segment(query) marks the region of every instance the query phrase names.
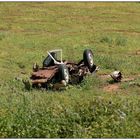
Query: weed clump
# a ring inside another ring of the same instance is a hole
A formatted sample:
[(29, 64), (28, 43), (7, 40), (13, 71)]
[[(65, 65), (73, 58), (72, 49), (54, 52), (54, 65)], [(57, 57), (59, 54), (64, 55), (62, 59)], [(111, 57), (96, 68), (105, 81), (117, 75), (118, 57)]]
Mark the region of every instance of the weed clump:
[(111, 38), (107, 36), (103, 36), (100, 41), (102, 43), (112, 44), (113, 41), (112, 38)]
[(120, 46), (126, 46), (127, 40), (124, 36), (118, 36), (114, 37), (110, 36), (103, 36), (100, 40), (101, 43), (106, 43), (110, 46), (115, 46), (113, 45)]
[(0, 33), (0, 41), (4, 39), (5, 38), (5, 34), (4, 33)]
[(116, 45), (119, 46), (126, 46), (127, 40), (125, 37), (119, 36), (115, 39), (115, 40)]

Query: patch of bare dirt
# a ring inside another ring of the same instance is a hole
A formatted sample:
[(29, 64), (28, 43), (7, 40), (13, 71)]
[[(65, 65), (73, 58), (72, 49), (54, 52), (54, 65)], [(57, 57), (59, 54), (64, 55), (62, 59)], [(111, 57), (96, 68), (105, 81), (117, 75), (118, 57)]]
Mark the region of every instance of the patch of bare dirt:
[[(123, 77), (121, 81), (123, 82), (132, 81), (136, 79), (134, 78), (140, 77), (140, 75), (136, 75), (132, 77)], [(100, 78), (105, 80), (106, 79), (111, 78), (111, 76), (107, 74), (106, 74), (99, 75)]]
[[(108, 86), (103, 87), (103, 90), (107, 92), (109, 92), (118, 91), (119, 89), (119, 87), (121, 83), (113, 83), (111, 84), (111, 83), (107, 85)], [(135, 80), (136, 76), (134, 77), (130, 77), (122, 78), (121, 82), (130, 82), (131, 80), (131, 82)], [(103, 78), (103, 80), (111, 78), (110, 75), (104, 74), (100, 75), (99, 75), (102, 80)], [(137, 77), (139, 76), (138, 74)], [(111, 82), (113, 82), (112, 80)]]
[(139, 35), (140, 33), (139, 31), (127, 30), (119, 29), (121, 30), (112, 29), (108, 29), (103, 31), (108, 31), (117, 32), (129, 34)]
[(105, 79), (110, 78), (110, 75), (106, 74), (103, 74), (101, 75), (98, 76), (102, 79)]
[(109, 85), (108, 85), (103, 88), (105, 92), (106, 91), (108, 92), (117, 91), (119, 88), (119, 84), (111, 84)]
[(136, 50), (138, 51), (130, 52), (127, 54), (130, 56), (134, 55), (139, 56), (140, 54), (140, 50)]
[(140, 55), (140, 50), (138, 50), (137, 52), (136, 50), (136, 55)]
[(128, 77), (130, 78), (124, 78), (123, 77), (122, 82), (132, 81), (136, 79), (132, 77)]

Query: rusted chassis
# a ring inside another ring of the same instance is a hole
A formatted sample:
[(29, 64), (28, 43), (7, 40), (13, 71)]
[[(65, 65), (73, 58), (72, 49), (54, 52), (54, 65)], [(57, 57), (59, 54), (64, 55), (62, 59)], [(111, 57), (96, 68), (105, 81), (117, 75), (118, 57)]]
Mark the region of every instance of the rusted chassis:
[[(62, 83), (62, 79), (60, 77), (59, 69), (59, 65), (55, 65), (53, 66), (46, 67), (40, 68), (33, 68), (33, 72), (30, 78), (32, 83), (32, 86), (35, 87), (41, 87), (48, 88), (52, 86), (50, 85), (55, 85), (56, 83), (63, 84), (59, 86), (62, 86), (66, 84)], [(64, 63), (67, 67), (69, 72), (69, 84), (76, 84), (80, 83), (83, 79), (88, 73), (92, 73), (96, 69), (96, 65), (92, 65), (94, 66), (90, 69), (85, 65), (83, 60), (82, 59), (79, 63), (69, 62), (64, 61)]]
[(33, 67), (33, 72), (30, 78), (33, 87), (42, 87), (47, 88), (52, 87), (52, 86), (57, 84), (61, 86), (65, 86), (68, 84), (76, 84), (80, 83), (83, 79), (88, 73), (93, 73), (91, 72), (96, 71), (96, 65), (94, 65), (93, 58), (93, 54), (91, 50), (90, 49), (86, 49), (83, 53), (83, 59), (78, 63), (71, 62), (63, 60), (62, 59), (62, 52), (61, 55), (61, 60), (57, 60), (57, 57), (55, 51), (60, 51), (58, 50), (48, 52), (48, 55), (43, 62), (43, 66), (41, 69), (36, 63)]

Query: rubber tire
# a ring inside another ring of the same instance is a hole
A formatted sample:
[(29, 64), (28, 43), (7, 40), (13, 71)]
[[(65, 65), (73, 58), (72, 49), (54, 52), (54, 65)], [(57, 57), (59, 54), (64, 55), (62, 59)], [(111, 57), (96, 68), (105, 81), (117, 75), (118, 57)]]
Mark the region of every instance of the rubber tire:
[[(43, 63), (43, 67), (53, 66), (54, 65), (54, 61), (49, 55), (44, 59)], [(56, 53), (54, 52), (49, 53), (56, 59)]]
[(69, 71), (66, 65), (65, 64), (60, 64), (59, 66), (59, 70), (60, 78), (61, 82), (63, 80), (65, 80), (67, 85), (69, 82)]
[(86, 51), (85, 49), (83, 55), (84, 63), (89, 69), (93, 69), (92, 68), (94, 65), (93, 58), (93, 54), (91, 50), (90, 49), (86, 49)]

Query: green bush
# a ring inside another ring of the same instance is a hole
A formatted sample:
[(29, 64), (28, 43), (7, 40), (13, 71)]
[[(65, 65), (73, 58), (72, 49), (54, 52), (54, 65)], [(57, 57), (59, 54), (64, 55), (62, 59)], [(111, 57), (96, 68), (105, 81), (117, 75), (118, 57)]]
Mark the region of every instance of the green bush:
[(126, 37), (122, 36), (114, 36), (116, 37), (110, 36), (103, 36), (100, 40), (101, 43), (106, 43), (110, 46), (116, 45), (117, 46), (126, 46), (127, 41)]
[(1, 32), (0, 33), (0, 41), (5, 38), (5, 34)]
[(100, 42), (105, 43), (112, 44), (113, 41), (112, 38), (111, 38), (108, 36), (103, 36), (100, 40)]
[(115, 41), (115, 44), (118, 46), (126, 46), (127, 40), (126, 38), (122, 36), (118, 36)]

